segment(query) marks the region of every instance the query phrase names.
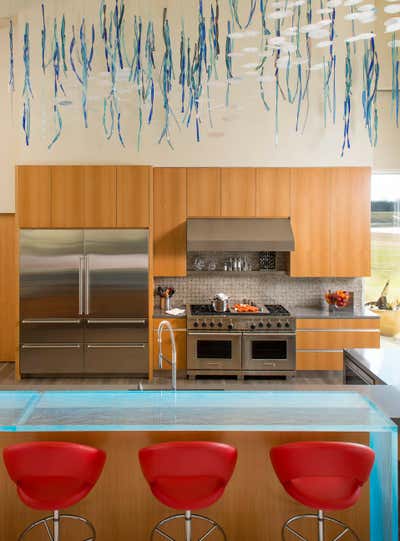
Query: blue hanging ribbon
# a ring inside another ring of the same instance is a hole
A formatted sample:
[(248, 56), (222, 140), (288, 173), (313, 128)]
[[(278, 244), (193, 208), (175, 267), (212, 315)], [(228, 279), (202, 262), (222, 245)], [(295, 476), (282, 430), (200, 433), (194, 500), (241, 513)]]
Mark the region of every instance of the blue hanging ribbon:
[(352, 75), (351, 52), (351, 47), (349, 42), (346, 42), (346, 48), (345, 71), (345, 94), (344, 103), (343, 120), (344, 122), (343, 139), (341, 154), (341, 157), (343, 157), (345, 149), (350, 149), (351, 145), (350, 140), (350, 128), (351, 108), (352, 86)]
[(27, 147), (30, 143), (31, 125), (31, 98), (33, 98), (33, 94), (31, 85), (30, 60), (30, 30), (29, 23), (25, 24), (23, 51), (24, 73), (24, 78), (23, 95), (24, 101), (22, 123), (23, 130), (25, 134), (25, 141)]
[(42, 64), (42, 69), (44, 74), (46, 71), (46, 56), (47, 36), (47, 32), (45, 14), (45, 8), (44, 3), (41, 4), (42, 20), (41, 41)]
[(180, 68), (179, 83), (181, 86), (181, 113), (185, 113), (185, 100), (186, 78), (186, 72), (187, 74), (186, 65), (186, 39), (185, 37), (184, 22), (182, 18), (181, 28), (180, 47)]
[(378, 129), (378, 112), (376, 103), (379, 77), (379, 64), (376, 50), (374, 37), (371, 37), (370, 41), (365, 44), (363, 62), (363, 83), (362, 100), (365, 124), (367, 128), (371, 146), (376, 146), (377, 142)]
[(61, 53), (63, 65), (63, 69), (65, 75), (66, 74), (68, 70), (68, 68), (66, 60), (66, 20), (65, 15), (62, 16), (61, 29)]
[(249, 13), (247, 21), (244, 25), (241, 24), (239, 16), (238, 11), (239, 0), (229, 0), (229, 2), (232, 18), (238, 25), (240, 29), (247, 29), (252, 22), (255, 12), (257, 4), (257, 0), (250, 0), (250, 4)]
[(15, 72), (14, 49), (14, 31), (13, 22), (10, 18), (9, 25), (9, 88), (11, 92), (15, 92)]
[(167, 9), (164, 7), (163, 14), (163, 34), (164, 46), (165, 48), (161, 68), (161, 75), (160, 80), (163, 99), (164, 115), (164, 125), (158, 142), (160, 144), (163, 140), (165, 138), (169, 146), (173, 149), (173, 147), (170, 136), (170, 119), (173, 114), (169, 100), (169, 96), (172, 90), (172, 85), (174, 77), (174, 73), (171, 42), (169, 22), (167, 16)]
[(151, 124), (152, 119), (153, 115), (154, 104), (155, 88), (154, 79), (155, 61), (154, 57), (155, 51), (155, 42), (154, 25), (150, 20), (147, 27), (145, 49), (146, 69), (145, 74), (146, 80), (146, 84), (144, 98), (145, 102), (149, 102), (150, 104), (149, 112), (147, 120), (148, 124)]
[(394, 112), (396, 127), (399, 127), (399, 111), (400, 91), (399, 68), (400, 63), (399, 54), (399, 49), (396, 45), (396, 36), (394, 32), (392, 35), (392, 46), (391, 50), (392, 66), (392, 90), (391, 94), (392, 98), (392, 107)]

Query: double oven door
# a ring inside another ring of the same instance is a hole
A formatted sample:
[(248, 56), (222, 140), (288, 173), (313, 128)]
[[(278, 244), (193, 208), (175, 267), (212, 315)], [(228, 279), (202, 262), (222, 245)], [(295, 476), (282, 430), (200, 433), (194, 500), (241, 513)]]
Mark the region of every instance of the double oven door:
[(221, 332), (189, 331), (188, 336), (188, 369), (194, 371), (217, 372), (240, 371), (256, 373), (261, 372), (288, 371), (295, 370), (295, 333), (274, 334), (264, 333)]

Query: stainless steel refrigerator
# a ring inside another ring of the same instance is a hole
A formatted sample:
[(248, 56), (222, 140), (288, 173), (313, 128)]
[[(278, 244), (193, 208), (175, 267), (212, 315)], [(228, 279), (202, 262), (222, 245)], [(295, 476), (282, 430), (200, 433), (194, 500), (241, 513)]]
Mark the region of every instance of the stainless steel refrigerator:
[(29, 230), (25, 229), (20, 232), (20, 367), (22, 375), (93, 375), (148, 374), (148, 230)]

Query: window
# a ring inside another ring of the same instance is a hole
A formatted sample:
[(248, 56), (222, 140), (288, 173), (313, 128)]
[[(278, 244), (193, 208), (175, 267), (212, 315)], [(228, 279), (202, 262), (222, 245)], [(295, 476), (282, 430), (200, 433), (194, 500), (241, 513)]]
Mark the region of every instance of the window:
[(371, 206), (371, 224), (372, 254), (371, 277), (366, 280), (366, 301), (374, 301), (378, 299), (385, 285), (389, 280), (389, 285), (387, 293), (388, 301), (393, 302), (400, 298), (400, 173), (381, 174), (377, 173), (372, 175)]

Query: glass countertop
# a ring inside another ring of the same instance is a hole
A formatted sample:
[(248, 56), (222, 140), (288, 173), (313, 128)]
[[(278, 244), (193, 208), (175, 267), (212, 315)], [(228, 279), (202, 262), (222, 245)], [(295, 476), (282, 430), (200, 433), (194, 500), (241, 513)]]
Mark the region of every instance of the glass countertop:
[(397, 426), (370, 401), (356, 392), (311, 391), (98, 391), (0, 391), (0, 431), (28, 432), (89, 431), (334, 431), (357, 432), (381, 432), (397, 430)]

